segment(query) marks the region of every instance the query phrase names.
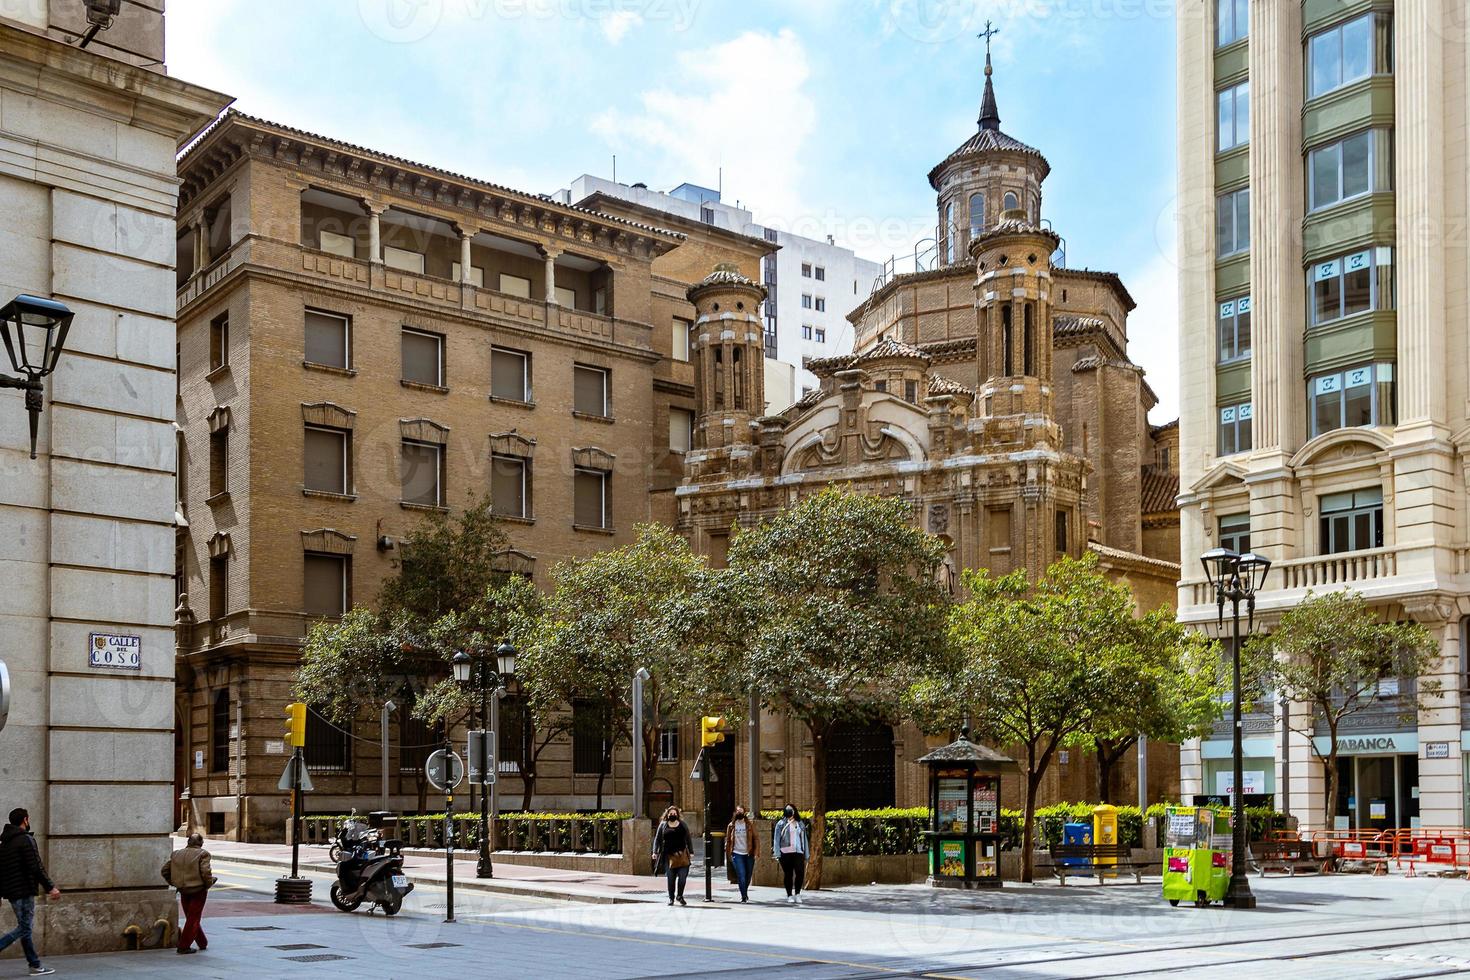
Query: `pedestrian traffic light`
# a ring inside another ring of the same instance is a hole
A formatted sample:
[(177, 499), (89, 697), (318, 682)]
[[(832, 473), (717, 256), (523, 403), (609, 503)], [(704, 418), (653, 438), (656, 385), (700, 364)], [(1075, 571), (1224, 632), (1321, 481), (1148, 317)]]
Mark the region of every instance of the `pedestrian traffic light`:
[(706, 716), (701, 718), (701, 747), (708, 747), (724, 741), (726, 732), (726, 719), (722, 716)]
[(300, 702), (295, 702), (286, 706), (285, 713), (287, 720), (285, 729), (286, 739), (290, 746), (300, 747), (305, 745), (306, 719), (307, 706)]

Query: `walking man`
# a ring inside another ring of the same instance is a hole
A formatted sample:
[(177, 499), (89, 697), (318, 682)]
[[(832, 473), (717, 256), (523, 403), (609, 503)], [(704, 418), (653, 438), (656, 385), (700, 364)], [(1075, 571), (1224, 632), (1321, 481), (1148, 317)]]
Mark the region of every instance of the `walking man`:
[(197, 942), (198, 951), (206, 950), (208, 943), (201, 920), (209, 889), (217, 880), (212, 874), (210, 853), (203, 848), (203, 838), (199, 833), (194, 833), (189, 836), (185, 847), (174, 852), (161, 869), (163, 879), (177, 889), (186, 922), (179, 932), (177, 951), (180, 955), (195, 953), (193, 946)]
[(31, 831), (28, 811), (22, 807), (10, 811), (8, 824), (0, 832), (0, 896), (9, 901), (17, 920), (17, 927), (0, 938), (0, 952), (19, 940), (29, 965), (31, 977), (55, 974), (55, 970), (42, 965), (32, 938), (36, 894), (43, 889), (52, 901), (60, 897), (60, 892), (50, 879), (41, 861), (37, 844)]

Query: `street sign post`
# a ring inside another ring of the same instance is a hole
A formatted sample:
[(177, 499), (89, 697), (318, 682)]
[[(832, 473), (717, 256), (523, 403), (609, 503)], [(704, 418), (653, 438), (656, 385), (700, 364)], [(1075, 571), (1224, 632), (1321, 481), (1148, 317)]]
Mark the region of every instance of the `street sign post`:
[(495, 754), (495, 731), (477, 730), (468, 732), (467, 749), (469, 783), (483, 786), (496, 784), (497, 768)]
[(437, 790), (451, 792), (464, 778), (464, 763), (460, 756), (447, 749), (438, 749), (428, 757), (425, 766), (425, 775), (430, 784)]

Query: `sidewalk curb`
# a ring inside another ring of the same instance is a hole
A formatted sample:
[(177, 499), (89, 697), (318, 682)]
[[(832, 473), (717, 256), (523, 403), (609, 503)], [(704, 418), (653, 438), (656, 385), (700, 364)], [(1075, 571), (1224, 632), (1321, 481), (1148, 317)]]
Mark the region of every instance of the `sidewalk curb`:
[[(478, 879), (472, 877), (468, 879), (455, 879), (455, 890), (462, 890), (592, 904), (654, 904), (651, 900), (615, 895), (603, 895), (563, 891), (534, 886), (523, 887), (503, 884), (487, 884)], [(290, 869), (290, 862), (276, 859), (230, 854), (216, 854), (214, 859), (225, 862), (285, 870)], [(324, 874), (334, 874), (336, 869), (333, 865), (299, 861), (299, 868)], [(420, 879), (423, 884), (445, 887), (444, 879)]]

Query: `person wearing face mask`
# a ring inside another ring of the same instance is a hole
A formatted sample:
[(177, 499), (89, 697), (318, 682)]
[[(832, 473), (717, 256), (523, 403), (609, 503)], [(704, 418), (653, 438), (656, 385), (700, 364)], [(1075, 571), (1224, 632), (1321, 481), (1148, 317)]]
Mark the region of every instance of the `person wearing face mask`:
[(739, 889), (742, 903), (748, 902), (748, 890), (753, 877), (756, 847), (755, 842), (755, 826), (743, 806), (736, 806), (732, 820), (727, 827), (725, 838), (726, 863)]
[(801, 892), (804, 879), (806, 861), (809, 856), (809, 844), (806, 829), (795, 807), (788, 803), (784, 808), (782, 817), (777, 821), (773, 833), (773, 855), (781, 865), (788, 904), (801, 905)]
[(684, 897), (692, 854), (692, 841), (688, 826), (682, 820), (678, 806), (670, 806), (665, 812), (654, 839), (652, 859), (655, 863), (655, 873), (666, 876), (670, 907), (677, 901), (682, 906), (687, 904)]

